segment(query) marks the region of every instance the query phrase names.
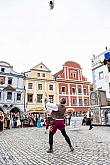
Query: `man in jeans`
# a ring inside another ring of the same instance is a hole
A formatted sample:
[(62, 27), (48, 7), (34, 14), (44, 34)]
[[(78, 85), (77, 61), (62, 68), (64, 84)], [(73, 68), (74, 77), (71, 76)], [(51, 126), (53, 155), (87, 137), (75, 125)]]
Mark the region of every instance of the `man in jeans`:
[(53, 136), (56, 132), (58, 128), (59, 129), (64, 137), (70, 148), (70, 151), (73, 151), (74, 149), (71, 144), (71, 143), (70, 139), (66, 133), (65, 128), (64, 119), (64, 115), (66, 110), (65, 106), (66, 102), (66, 99), (64, 98), (60, 100), (60, 104), (58, 106), (58, 111), (52, 111), (51, 115), (53, 119), (53, 123), (50, 127), (49, 134), (49, 143), (50, 147), (48, 151), (46, 152), (49, 153), (53, 153)]

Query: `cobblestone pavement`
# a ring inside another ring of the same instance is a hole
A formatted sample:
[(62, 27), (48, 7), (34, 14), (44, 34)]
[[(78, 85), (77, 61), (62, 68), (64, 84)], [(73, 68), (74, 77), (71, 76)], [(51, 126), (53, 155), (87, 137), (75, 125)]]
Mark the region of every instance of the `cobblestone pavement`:
[(5, 130), (2, 132), (0, 132), (0, 165), (110, 165), (110, 127), (102, 127), (94, 126), (93, 130), (88, 130), (88, 126), (83, 126), (78, 130), (70, 130), (68, 125), (68, 127), (66, 127), (67, 134), (68, 134), (75, 150), (71, 153), (68, 145), (63, 137), (59, 130), (54, 136), (54, 153), (49, 154), (45, 152), (48, 150), (49, 145), (48, 144), (48, 134), (45, 134), (45, 127), (39, 128), (34, 127), (32, 128), (21, 128), (15, 129)]

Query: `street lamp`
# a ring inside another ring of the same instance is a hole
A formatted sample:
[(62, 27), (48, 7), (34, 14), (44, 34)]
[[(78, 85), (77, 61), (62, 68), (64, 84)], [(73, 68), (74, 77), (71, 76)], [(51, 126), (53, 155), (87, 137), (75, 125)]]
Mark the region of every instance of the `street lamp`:
[(46, 110), (46, 103), (48, 102), (47, 98), (47, 94), (46, 91), (43, 99), (42, 97), (42, 103), (45, 110)]
[(45, 92), (44, 105), (45, 103), (45, 111), (46, 109), (46, 103), (48, 102), (47, 99), (47, 93)]

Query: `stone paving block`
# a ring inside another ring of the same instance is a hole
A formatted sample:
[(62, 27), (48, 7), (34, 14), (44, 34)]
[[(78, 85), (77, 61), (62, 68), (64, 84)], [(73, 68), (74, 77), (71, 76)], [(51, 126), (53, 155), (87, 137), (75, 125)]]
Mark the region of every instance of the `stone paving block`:
[(110, 131), (110, 127), (102, 127), (94, 126), (94, 128), (90, 131), (88, 130), (88, 126), (82, 126), (80, 130), (76, 131), (72, 130), (70, 132), (69, 127), (68, 125), (66, 128), (67, 133), (70, 138), (73, 145), (75, 149), (74, 152), (71, 153), (69, 149), (68, 145), (59, 130), (54, 136), (54, 152), (53, 154), (49, 154), (45, 151), (47, 151), (49, 147), (48, 140), (48, 134), (45, 134), (45, 127), (39, 128), (39, 129), (35, 127), (31, 128), (24, 128), (5, 130), (1, 133), (0, 134), (0, 147), (1, 145), (0, 154), (0, 165), (54, 165), (110, 165), (110, 137), (109, 133)]

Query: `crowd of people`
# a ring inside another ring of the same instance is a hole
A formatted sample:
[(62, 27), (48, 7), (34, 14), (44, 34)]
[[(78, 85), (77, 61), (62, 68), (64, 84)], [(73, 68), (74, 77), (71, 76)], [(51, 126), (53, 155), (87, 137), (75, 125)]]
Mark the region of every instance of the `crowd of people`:
[(27, 114), (13, 113), (9, 113), (5, 114), (2, 112), (0, 112), (0, 131), (3, 131), (5, 129), (16, 128), (31, 127), (41, 127), (46, 125), (46, 119), (45, 115), (39, 114), (41, 113), (35, 114), (30, 114), (32, 113)]
[[(51, 117), (46, 114), (39, 114), (41, 113), (35, 114), (30, 114), (32, 113), (26, 114), (14, 113), (10, 113), (4, 114), (1, 110), (0, 112), (0, 131), (4, 130), (5, 129), (15, 128), (32, 127), (39, 127), (46, 126), (46, 128), (45, 133), (46, 133), (49, 127), (49, 122), (51, 119)], [(90, 118), (90, 113), (86, 113), (82, 115), (84, 115), (84, 117), (82, 123), (82, 125), (90, 125), (90, 128), (88, 129), (92, 129), (92, 114)], [(64, 115), (64, 121), (66, 126), (70, 125), (71, 116), (74, 115), (76, 116), (76, 114), (69, 113), (69, 114)]]
[[(1, 131), (5, 129), (16, 128), (31, 127), (39, 127), (46, 126), (46, 130), (48, 129), (49, 125), (48, 126), (49, 120), (49, 115), (48, 118), (46, 114), (39, 114), (41, 113), (35, 114), (30, 114), (32, 113), (26, 114), (14, 113), (10, 113), (4, 114), (1, 110), (0, 113), (0, 131)], [(69, 114), (65, 116), (65, 125), (70, 125), (70, 122), (71, 114)]]

